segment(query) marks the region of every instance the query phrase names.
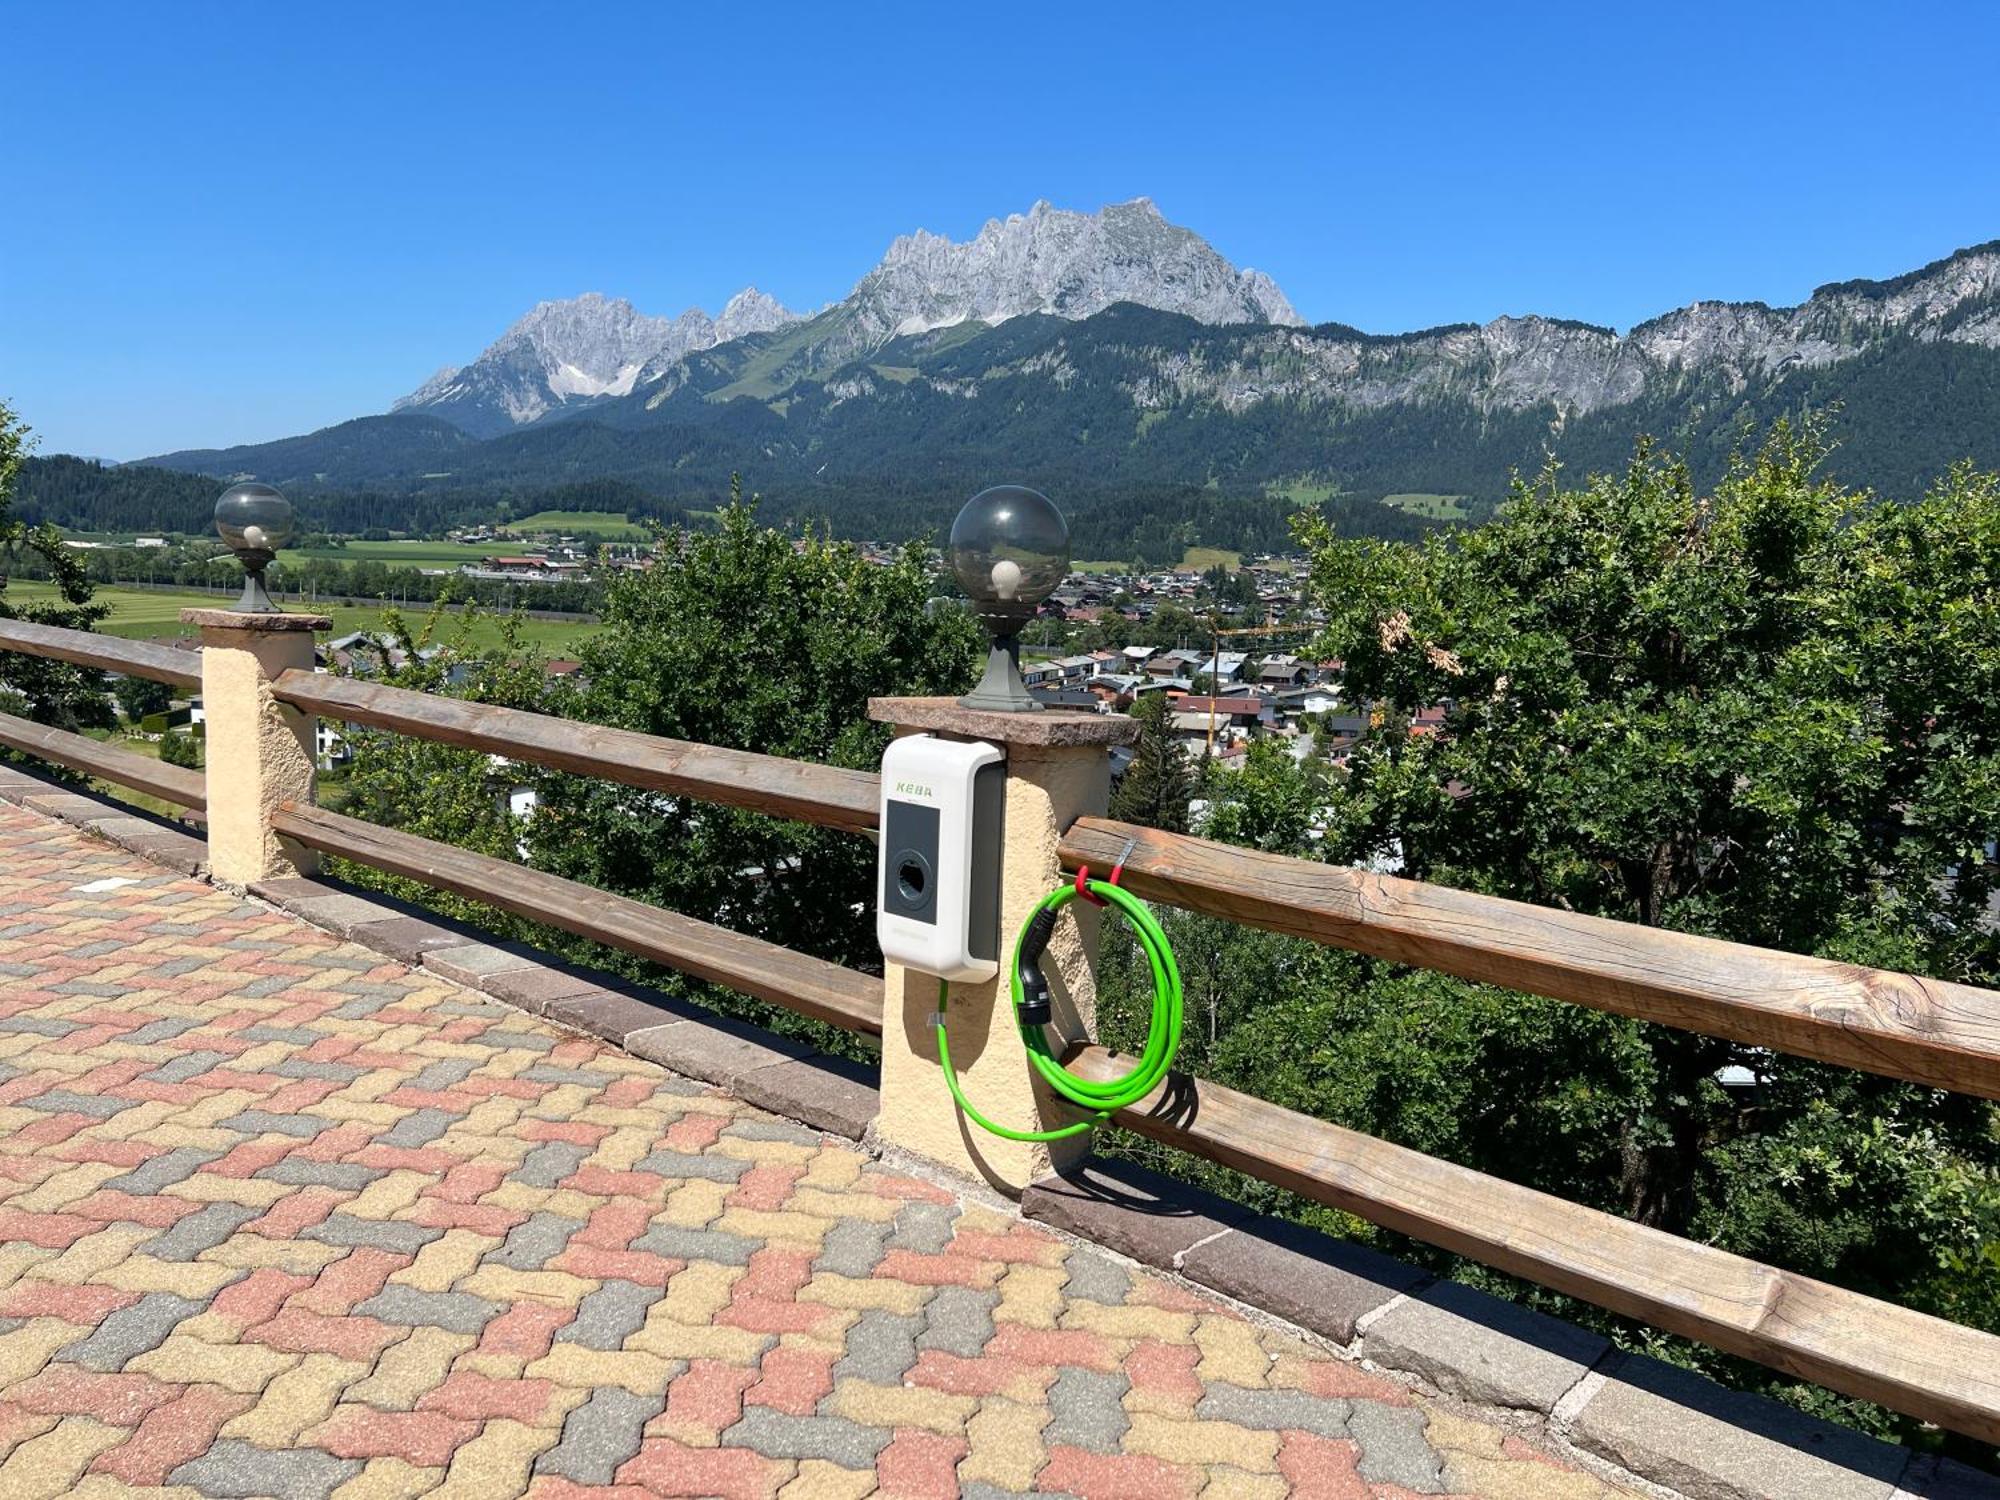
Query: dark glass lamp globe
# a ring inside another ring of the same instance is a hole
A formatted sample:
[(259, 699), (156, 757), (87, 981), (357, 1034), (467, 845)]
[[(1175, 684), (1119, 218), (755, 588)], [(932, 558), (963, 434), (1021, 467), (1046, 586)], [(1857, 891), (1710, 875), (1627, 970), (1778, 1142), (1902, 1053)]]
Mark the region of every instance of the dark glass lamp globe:
[(997, 486), (978, 493), (963, 507), (952, 526), (947, 556), (962, 589), (986, 619), (1031, 619), (1037, 607), (1055, 591), (1070, 568), (1069, 530), (1061, 513), (1046, 496), (1021, 486)]
[(1018, 632), (1035, 614), (1038, 606), (1060, 586), (1070, 564), (1069, 532), (1062, 514), (1046, 496), (1023, 486), (997, 486), (981, 492), (963, 506), (951, 530), (946, 554), (954, 573), (992, 639), (986, 671), (975, 692), (959, 700), (964, 707), (1007, 712), (1037, 711), (1044, 706), (1029, 696), (1018, 671)]
[(279, 491), (269, 485), (251, 482), (233, 485), (218, 498), (213, 517), (218, 534), (244, 565), (246, 576), (244, 592), (234, 608), (240, 612), (268, 613), (277, 611), (263, 588), (263, 572), (295, 533), (294, 509)]

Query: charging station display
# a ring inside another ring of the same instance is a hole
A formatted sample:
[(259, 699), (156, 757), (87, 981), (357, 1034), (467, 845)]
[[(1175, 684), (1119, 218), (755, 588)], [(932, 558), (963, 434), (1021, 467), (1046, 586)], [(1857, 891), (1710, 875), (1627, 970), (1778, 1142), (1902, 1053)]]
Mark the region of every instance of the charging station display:
[(926, 734), (893, 740), (882, 760), (880, 820), (881, 842), (877, 924), (879, 945), (887, 959), (947, 980), (974, 981), (992, 977), (999, 969), (1000, 841), (1005, 782), (1005, 752), (988, 743), (946, 741)]

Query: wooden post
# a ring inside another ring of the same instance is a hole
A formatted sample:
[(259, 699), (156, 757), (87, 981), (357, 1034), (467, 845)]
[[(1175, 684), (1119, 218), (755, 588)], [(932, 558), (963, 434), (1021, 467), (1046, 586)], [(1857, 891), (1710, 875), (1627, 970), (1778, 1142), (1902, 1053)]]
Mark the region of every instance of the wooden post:
[[(951, 698), (872, 700), (870, 716), (903, 732), (998, 744), (1008, 755), (1002, 847), (974, 855), (1001, 861), (1000, 973), (994, 981), (952, 985), (947, 1017), (952, 1059), (968, 1099), (992, 1120), (1020, 1129), (1043, 1129), (1075, 1121), (1077, 1114), (1047, 1093), (1026, 1057), (1013, 1019), (1008, 977), (1015, 937), (1035, 905), (1062, 877), (1057, 845), (1076, 817), (1097, 815), (1109, 798), (1108, 747), (1135, 740), (1139, 727), (1125, 716), (1070, 712), (1008, 713), (964, 709)], [(931, 1017), (938, 1008), (938, 980), (891, 963), (886, 969), (880, 1111), (875, 1129), (880, 1141), (1016, 1194), (1055, 1165), (1082, 1155), (1087, 1135), (1049, 1145), (1006, 1141), (963, 1119), (942, 1075)], [(1079, 902), (1058, 928), (1042, 964), (1054, 990), (1056, 1029), (1067, 1041), (1091, 1037), (1095, 1021), (1096, 912)]]
[(216, 883), (236, 888), (277, 876), (312, 873), (318, 858), (313, 852), (280, 839), (271, 827), (272, 814), (286, 801), (310, 802), (314, 794), (315, 719), (274, 699), (271, 683), (287, 669), (314, 670), (313, 632), (332, 628), (329, 617), (281, 613), (258, 614), (192, 607), (181, 612), (181, 621), (198, 626), (201, 635), (210, 872)]

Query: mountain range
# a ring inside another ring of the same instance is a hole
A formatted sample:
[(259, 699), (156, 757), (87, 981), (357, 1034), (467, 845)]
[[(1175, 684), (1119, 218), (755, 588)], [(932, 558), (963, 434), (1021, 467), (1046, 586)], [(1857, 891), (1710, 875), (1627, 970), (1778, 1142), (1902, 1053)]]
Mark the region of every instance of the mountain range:
[(1796, 307), (1703, 300), (1624, 332), (1535, 314), (1387, 336), (1303, 320), (1270, 277), (1235, 265), (1141, 198), (1087, 215), (1038, 204), (959, 243), (922, 231), (898, 239), (842, 300), (803, 316), (749, 287), (713, 317), (699, 309), (662, 319), (598, 294), (539, 305), (467, 365), (445, 369), (382, 414), (274, 443), (166, 454), (145, 463), (220, 478), (254, 476), (314, 496), (370, 496), (370, 515), (493, 513), (575, 485), (613, 485), (638, 508), (708, 507), (735, 471), (784, 515), (821, 517), (850, 534), (932, 533), (971, 489), (1004, 476), (1049, 488), (1101, 548), (1146, 533), (1252, 547), (1283, 538), (1287, 511), (1304, 502), (1334, 507), (1342, 524), (1390, 533), (1410, 529), (1409, 495), (1460, 497), (1451, 513), (1474, 517), (1504, 494), (1510, 473), (1557, 458), (1574, 470), (1617, 466), (1641, 431), (1656, 434), (1712, 479), (1754, 426), (1805, 407), (1834, 408), (1841, 477), (1908, 494), (1960, 457), (2000, 466), (2000, 242), (1970, 248), (1894, 279), (1825, 285)]

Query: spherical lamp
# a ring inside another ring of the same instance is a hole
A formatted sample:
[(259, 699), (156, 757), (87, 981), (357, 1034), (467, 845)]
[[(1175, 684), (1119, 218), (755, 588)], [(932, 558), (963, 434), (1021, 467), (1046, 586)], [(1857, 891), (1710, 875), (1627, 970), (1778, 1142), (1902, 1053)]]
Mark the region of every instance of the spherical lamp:
[(1019, 673), (1019, 632), (1067, 575), (1070, 560), (1068, 527), (1061, 513), (1046, 496), (1021, 486), (996, 486), (974, 496), (958, 514), (950, 534), (946, 555), (958, 580), (992, 639), (985, 674), (975, 691), (959, 700), (963, 707), (1009, 712), (1039, 711), (1043, 706), (1029, 695)]
[(237, 612), (274, 613), (279, 611), (264, 589), (264, 571), (293, 536), (295, 523), (294, 509), (278, 490), (263, 483), (247, 482), (231, 486), (218, 498), (213, 515), (217, 532), (242, 563), (246, 574), (244, 590), (234, 608)]

